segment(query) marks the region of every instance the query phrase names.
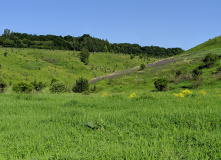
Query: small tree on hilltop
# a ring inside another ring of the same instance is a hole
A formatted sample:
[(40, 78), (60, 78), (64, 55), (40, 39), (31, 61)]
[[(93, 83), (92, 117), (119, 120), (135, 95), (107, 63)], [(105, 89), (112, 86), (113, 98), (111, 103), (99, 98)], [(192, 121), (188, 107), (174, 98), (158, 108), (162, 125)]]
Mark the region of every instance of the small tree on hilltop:
[(80, 78), (77, 80), (76, 79), (76, 84), (73, 88), (73, 90), (72, 88), (73, 92), (75, 92), (80, 93), (84, 91), (88, 91), (89, 89), (89, 85), (88, 80), (82, 77)]
[(83, 62), (86, 66), (89, 62), (89, 58), (90, 54), (88, 50), (85, 48), (84, 47), (81, 51), (79, 57), (80, 55), (80, 59), (82, 63)]

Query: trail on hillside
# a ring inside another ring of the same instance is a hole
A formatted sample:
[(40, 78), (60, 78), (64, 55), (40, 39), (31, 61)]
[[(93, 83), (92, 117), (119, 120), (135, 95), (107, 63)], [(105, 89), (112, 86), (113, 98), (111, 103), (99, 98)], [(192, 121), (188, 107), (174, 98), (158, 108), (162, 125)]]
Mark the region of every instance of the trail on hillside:
[[(108, 79), (118, 77), (122, 75), (130, 74), (135, 72), (139, 70), (141, 68), (139, 66), (129, 69), (113, 72), (113, 73), (99, 77), (93, 79), (89, 81), (89, 84), (92, 84), (96, 82), (104, 79)], [(179, 57), (173, 57), (168, 58), (155, 62), (151, 63), (146, 65), (146, 68), (155, 67), (157, 67), (163, 64), (171, 63), (171, 62), (179, 60), (182, 60), (184, 56), (185, 57), (190, 56), (197, 53), (198, 52), (193, 52), (195, 53), (191, 53), (183, 55)]]
[[(114, 72), (110, 74), (106, 75), (96, 78), (93, 79), (89, 81), (89, 84), (92, 84), (96, 82), (104, 79), (108, 79), (118, 77), (122, 75), (130, 74), (139, 70), (140, 67), (138, 66), (130, 69), (128, 69)], [(148, 68), (161, 65), (164, 64), (180, 59), (181, 58), (167, 58), (169, 59), (165, 59), (152, 63), (146, 65), (146, 68)]]

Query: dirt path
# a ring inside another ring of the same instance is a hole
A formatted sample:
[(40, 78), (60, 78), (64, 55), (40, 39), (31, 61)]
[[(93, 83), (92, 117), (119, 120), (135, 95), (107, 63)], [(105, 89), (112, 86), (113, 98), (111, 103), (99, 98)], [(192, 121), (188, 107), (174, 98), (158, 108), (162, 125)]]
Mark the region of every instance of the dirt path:
[[(89, 84), (92, 84), (98, 81), (105, 79), (113, 78), (118, 77), (124, 74), (128, 74), (138, 71), (140, 67), (138, 66), (130, 69), (114, 72), (110, 74), (106, 75), (93, 79), (90, 82), (89, 80)], [(184, 57), (190, 56), (197, 53), (196, 51), (195, 53), (191, 53), (183, 55), (179, 57), (172, 57), (168, 58), (152, 63), (146, 65), (146, 68), (155, 67), (159, 66), (160, 65), (165, 64), (178, 60), (182, 60), (183, 56)]]
[[(89, 84), (92, 84), (98, 81), (105, 79), (113, 78), (118, 77), (124, 74), (128, 74), (138, 71), (140, 67), (138, 66), (130, 69), (124, 70), (123, 70), (111, 73), (111, 74), (106, 75), (93, 79), (89, 81)], [(152, 63), (146, 65), (146, 68), (148, 68), (156, 66), (163, 64), (165, 64), (176, 60), (180, 58), (168, 58), (163, 60), (162, 60)]]

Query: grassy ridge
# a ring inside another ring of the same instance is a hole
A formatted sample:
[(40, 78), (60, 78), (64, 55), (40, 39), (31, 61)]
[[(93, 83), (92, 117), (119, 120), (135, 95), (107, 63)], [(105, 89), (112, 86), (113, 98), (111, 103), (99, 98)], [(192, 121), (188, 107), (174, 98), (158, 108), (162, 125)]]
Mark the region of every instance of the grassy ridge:
[(200, 44), (197, 46), (190, 49), (183, 53), (186, 53), (197, 52), (206, 50), (213, 49), (221, 48), (221, 36), (219, 36), (212, 39), (209, 39), (209, 40), (201, 44)]
[[(40, 80), (44, 82), (49, 82), (53, 76), (54, 77), (66, 83), (67, 84), (75, 82), (77, 78), (82, 76), (90, 80), (98, 76), (104, 75), (116, 71), (137, 66), (145, 62), (141, 60), (137, 57), (131, 60), (129, 55), (118, 54), (104, 53), (95, 53), (90, 55), (90, 61), (89, 65), (85, 65), (80, 61), (78, 56), (79, 52), (67, 51), (61, 51), (57, 50), (53, 51), (51, 50), (29, 49), (20, 49), (0, 48), (0, 62), (1, 66), (0, 71), (1, 76), (5, 81), (10, 82), (14, 82), (24, 80), (28, 80), (32, 81), (35, 79)], [(7, 56), (3, 55), (7, 52)]]
[(196, 90), (192, 90), (193, 94), (184, 98), (174, 97), (172, 92), (162, 93), (145, 92), (136, 94), (135, 98), (128, 98), (132, 92), (116, 94), (104, 93), (85, 96), (78, 94), (60, 94), (46, 95), (42, 94), (34, 95), (30, 95), (4, 94), (0, 95), (1, 100), (0, 125), (0, 151), (0, 159), (7, 159), (88, 159), (182, 159), (220, 159), (220, 145), (221, 147), (220, 124), (221, 120), (220, 115), (220, 100), (221, 88), (214, 90), (205, 90), (207, 95), (201, 94)]

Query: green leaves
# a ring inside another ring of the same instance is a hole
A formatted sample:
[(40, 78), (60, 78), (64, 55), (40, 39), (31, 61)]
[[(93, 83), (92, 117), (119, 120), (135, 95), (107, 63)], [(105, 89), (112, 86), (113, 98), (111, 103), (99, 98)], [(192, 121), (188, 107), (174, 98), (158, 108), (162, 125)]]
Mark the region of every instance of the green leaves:
[(80, 53), (80, 58), (81, 62), (83, 62), (86, 66), (89, 62), (89, 58), (90, 54), (88, 50), (85, 48), (83, 48)]

